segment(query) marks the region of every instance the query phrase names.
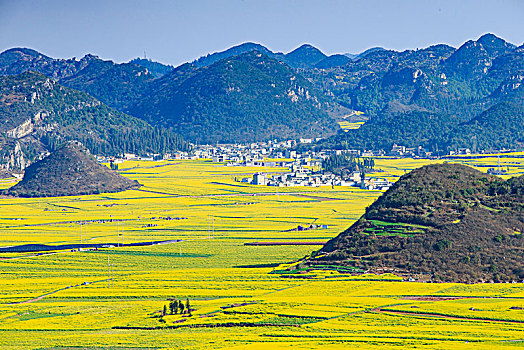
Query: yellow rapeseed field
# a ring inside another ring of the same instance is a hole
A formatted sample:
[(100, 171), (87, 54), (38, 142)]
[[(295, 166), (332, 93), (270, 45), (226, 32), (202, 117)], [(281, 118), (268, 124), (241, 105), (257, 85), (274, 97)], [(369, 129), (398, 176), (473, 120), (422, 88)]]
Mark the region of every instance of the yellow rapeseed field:
[[(524, 284), (441, 284), (402, 282), (393, 276), (352, 276), (334, 271), (313, 271), (288, 278), (272, 271), (294, 264), (353, 223), (382, 192), (345, 187), (281, 188), (254, 186), (236, 181), (262, 170), (269, 173), (282, 172), (282, 168), (263, 168), (229, 167), (206, 160), (190, 161), (128, 162), (119, 165), (121, 174), (144, 184), (140, 189), (120, 193), (54, 198), (0, 199), (0, 245), (103, 243), (114, 247), (87, 251), (62, 250), (45, 253), (0, 253), (0, 349), (260, 349), (311, 348), (344, 349), (413, 348), (436, 349), (496, 349), (524, 347)], [(448, 160), (476, 166), (485, 171), (499, 162), (510, 175), (522, 173), (522, 153), (478, 158), (457, 157)], [(380, 158), (375, 160), (378, 171), (372, 175), (395, 179), (412, 169), (427, 164), (429, 160)], [(191, 315), (169, 314), (162, 316), (162, 310), (173, 299), (191, 302)], [(308, 242), (313, 245), (244, 245), (252, 242)], [(166, 244), (143, 246), (117, 246), (124, 243), (169, 240)], [(311, 224), (328, 225), (325, 229), (295, 230), (298, 225), (306, 227)], [(13, 185), (13, 180), (2, 180), (0, 187)]]

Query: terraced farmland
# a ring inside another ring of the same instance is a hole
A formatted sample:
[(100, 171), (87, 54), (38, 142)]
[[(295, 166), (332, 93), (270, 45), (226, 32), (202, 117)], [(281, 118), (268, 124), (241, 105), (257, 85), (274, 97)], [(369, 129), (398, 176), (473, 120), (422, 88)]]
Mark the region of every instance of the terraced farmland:
[[(0, 347), (7, 349), (118, 349), (311, 348), (400, 348), (415, 347), (431, 349), (469, 348), (484, 349), (521, 347), (524, 343), (524, 284), (439, 284), (402, 282), (394, 276), (353, 275), (351, 271), (320, 265), (317, 270), (301, 270), (300, 260), (321, 245), (245, 245), (254, 242), (324, 242), (353, 223), (382, 192), (343, 187), (310, 187), (278, 188), (241, 184), (233, 180), (261, 170), (257, 168), (227, 167), (202, 160), (169, 162), (127, 162), (120, 166), (122, 174), (143, 184), (142, 189), (113, 194), (39, 199), (0, 199), (0, 246), (34, 243), (46, 244), (101, 243), (115, 246), (95, 250), (0, 254)], [(394, 179), (428, 160), (376, 159), (382, 175)], [(190, 299), (192, 314), (162, 315), (163, 307), (169, 304), (169, 299), (185, 300)], [(374, 222), (379, 230), (401, 234), (415, 234), (420, 227), (397, 227), (384, 222)], [(147, 246), (117, 246), (142, 241), (168, 241), (172, 243)], [(328, 228), (299, 231), (290, 229), (311, 224), (327, 225)], [(281, 168), (269, 168), (267, 172), (279, 172)], [(13, 182), (3, 181), (2, 186), (8, 187)]]

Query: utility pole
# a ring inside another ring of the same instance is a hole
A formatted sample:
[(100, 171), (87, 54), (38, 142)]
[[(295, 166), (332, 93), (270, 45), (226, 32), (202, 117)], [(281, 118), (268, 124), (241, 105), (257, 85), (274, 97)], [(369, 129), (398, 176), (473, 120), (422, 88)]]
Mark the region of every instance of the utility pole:
[(112, 287), (111, 286), (111, 282), (110, 277), (111, 279), (110, 272), (110, 268), (109, 255), (108, 257), (108, 288)]
[(210, 225), (211, 227), (211, 221), (209, 213), (207, 217), (208, 229), (208, 240), (211, 240), (211, 230)]

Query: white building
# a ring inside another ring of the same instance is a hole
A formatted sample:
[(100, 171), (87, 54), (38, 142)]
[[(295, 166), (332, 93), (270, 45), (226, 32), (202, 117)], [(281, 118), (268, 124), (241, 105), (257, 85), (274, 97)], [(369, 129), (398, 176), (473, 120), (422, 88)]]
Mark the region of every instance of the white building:
[(267, 178), (265, 174), (261, 173), (257, 173), (253, 175), (253, 180), (252, 184), (257, 185), (266, 185), (267, 183)]

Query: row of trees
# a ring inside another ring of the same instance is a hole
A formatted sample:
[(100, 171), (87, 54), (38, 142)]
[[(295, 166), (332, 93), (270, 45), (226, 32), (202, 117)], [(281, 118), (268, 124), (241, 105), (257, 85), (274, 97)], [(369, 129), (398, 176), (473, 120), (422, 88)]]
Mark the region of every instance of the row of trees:
[(65, 141), (72, 140), (77, 140), (81, 142), (94, 154), (113, 156), (124, 153), (134, 153), (138, 154), (155, 153), (172, 153), (176, 151), (190, 151), (190, 144), (184, 141), (181, 136), (168, 129), (162, 128), (143, 127), (138, 129), (110, 127), (106, 130), (101, 131), (99, 135), (86, 133), (67, 135), (61, 134), (57, 132), (45, 133), (40, 139), (47, 148), (52, 151), (60, 147)]

